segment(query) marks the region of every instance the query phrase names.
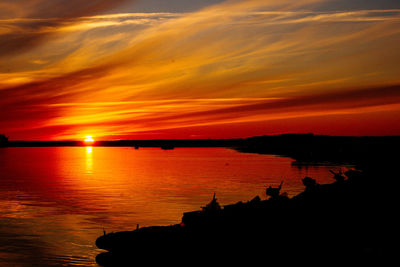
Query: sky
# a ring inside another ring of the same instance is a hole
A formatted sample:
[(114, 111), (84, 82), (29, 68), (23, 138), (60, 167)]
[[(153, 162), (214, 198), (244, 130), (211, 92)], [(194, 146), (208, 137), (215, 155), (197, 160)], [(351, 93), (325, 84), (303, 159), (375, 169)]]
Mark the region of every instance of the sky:
[(68, 0), (1, 0), (0, 5), (0, 131), (12, 140), (82, 140), (88, 135), (97, 140), (182, 138), (237, 138), (268, 134), (303, 133), (362, 136), (367, 135), (400, 135), (400, 2), (396, 0), (225, 0), (98, 0), (90, 1)]

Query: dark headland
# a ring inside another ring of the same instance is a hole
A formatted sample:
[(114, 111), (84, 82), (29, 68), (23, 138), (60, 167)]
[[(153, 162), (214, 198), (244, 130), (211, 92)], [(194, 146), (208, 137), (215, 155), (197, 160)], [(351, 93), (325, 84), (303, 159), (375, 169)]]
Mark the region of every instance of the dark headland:
[[(382, 264), (395, 251), (390, 241), (395, 232), (393, 216), (396, 212), (392, 191), (397, 174), (396, 169), (400, 144), (400, 137), (338, 137), (309, 135), (290, 135), (268, 136), (231, 140), (226, 143), (242, 152), (275, 154), (293, 157), (297, 164), (317, 164), (324, 162), (355, 164), (357, 170), (351, 170), (344, 173), (335, 173), (331, 184), (320, 185), (311, 177), (303, 177), (304, 192), (291, 198), (286, 197), (284, 188), (266, 188), (267, 200), (263, 200), (258, 196), (251, 200), (221, 207), (215, 197), (208, 204), (196, 211), (184, 212), (181, 224), (166, 226), (144, 227), (130, 231), (105, 234), (96, 240), (96, 246), (107, 251), (98, 255), (95, 260), (102, 266), (133, 266), (144, 261), (149, 264), (159, 262), (190, 265), (202, 263), (234, 264), (239, 262), (247, 265), (264, 264), (289, 261), (307, 263), (316, 263), (322, 266), (333, 263), (344, 264), (353, 263), (357, 264), (366, 263)], [(168, 145), (185, 146), (192, 141), (175, 141)]]
[[(356, 161), (360, 162), (363, 157), (373, 156), (378, 153), (388, 153), (400, 147), (400, 136), (361, 137), (345, 136), (335, 136), (304, 134), (283, 134), (281, 135), (269, 135), (245, 138), (227, 139), (169, 139), (135, 140), (97, 141), (90, 146), (117, 147), (132, 147), (136, 148), (145, 147), (164, 147), (169, 149), (183, 147), (231, 147), (243, 152), (273, 154), (289, 156), (302, 161), (316, 162), (325, 160), (339, 162)], [(88, 146), (82, 141), (36, 141), (10, 140), (4, 135), (0, 135), (0, 146), (15, 147), (35, 147)]]

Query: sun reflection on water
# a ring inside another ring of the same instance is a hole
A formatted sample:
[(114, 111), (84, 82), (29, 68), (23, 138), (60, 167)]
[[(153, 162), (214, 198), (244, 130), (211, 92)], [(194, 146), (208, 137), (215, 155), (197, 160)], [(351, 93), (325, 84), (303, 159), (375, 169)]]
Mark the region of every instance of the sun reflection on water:
[[(178, 148), (167, 152), (156, 148), (104, 147), (93, 145), (78, 147), (18, 148), (0, 150), (0, 266), (31, 266), (33, 258), (41, 266), (98, 266), (95, 262), (95, 256), (101, 252), (96, 249), (94, 242), (99, 235), (103, 234), (103, 227), (107, 232), (132, 230), (138, 223), (142, 226), (178, 224), (183, 212), (197, 210), (209, 201), (215, 191), (221, 205), (250, 200), (256, 195), (266, 199), (265, 190), (267, 185), (278, 186), (284, 180), (283, 190), (292, 196), (305, 190), (301, 179), (307, 176), (317, 179), (318, 184), (330, 183), (334, 181), (328, 169), (338, 170), (339, 166), (310, 166), (306, 168), (301, 165), (294, 167), (292, 159), (270, 155), (248, 154), (225, 148)], [(14, 160), (28, 157), (30, 160)]]
[(93, 148), (89, 146), (87, 147), (86, 148), (86, 173), (93, 173)]

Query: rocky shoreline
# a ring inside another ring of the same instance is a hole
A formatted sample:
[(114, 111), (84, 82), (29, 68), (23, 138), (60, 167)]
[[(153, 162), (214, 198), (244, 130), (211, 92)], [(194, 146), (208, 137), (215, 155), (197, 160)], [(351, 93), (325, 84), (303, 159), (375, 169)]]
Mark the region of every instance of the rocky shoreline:
[(351, 170), (344, 173), (334, 173), (335, 183), (320, 185), (313, 179), (308, 176), (302, 180), (305, 187), (305, 191), (289, 199), (283, 192), (285, 188), (267, 188), (266, 193), (270, 199), (262, 200), (258, 196), (249, 201), (220, 207), (215, 196), (211, 202), (200, 210), (184, 213), (181, 224), (157, 227), (145, 227), (130, 231), (105, 234), (96, 240), (97, 247), (108, 251), (97, 255), (96, 260), (100, 266), (126, 266), (141, 260), (157, 262), (161, 259), (175, 263), (179, 262), (214, 261), (225, 263), (258, 261), (270, 256), (288, 256), (315, 261), (326, 259), (337, 261), (350, 260), (368, 262), (382, 260), (386, 251), (385, 239), (389, 230), (386, 226), (387, 217), (381, 186), (371, 174), (364, 172)]

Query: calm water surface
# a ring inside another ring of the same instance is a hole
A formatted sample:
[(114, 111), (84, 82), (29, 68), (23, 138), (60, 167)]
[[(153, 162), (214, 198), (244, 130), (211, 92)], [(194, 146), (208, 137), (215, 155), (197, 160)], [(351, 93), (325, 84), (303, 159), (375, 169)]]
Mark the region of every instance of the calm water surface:
[(276, 156), (240, 153), (230, 149), (218, 148), (179, 148), (172, 150), (164, 150), (153, 148), (142, 148), (138, 150), (121, 147), (53, 147), (49, 148), (0, 148), (0, 266), (97, 266), (93, 258), (101, 251), (96, 249), (94, 242), (97, 237), (103, 233), (103, 227), (107, 232), (136, 229), (136, 223), (141, 226), (179, 224), (183, 212), (195, 210), (210, 201), (215, 191), (221, 205), (250, 200), (258, 194), (264, 200), (266, 184), (276, 186), (283, 180), (283, 190), (292, 196), (304, 190), (300, 180), (305, 176), (311, 176), (321, 183), (330, 183), (334, 181), (328, 169), (338, 169), (338, 166), (319, 166), (299, 168), (291, 165), (293, 159)]

